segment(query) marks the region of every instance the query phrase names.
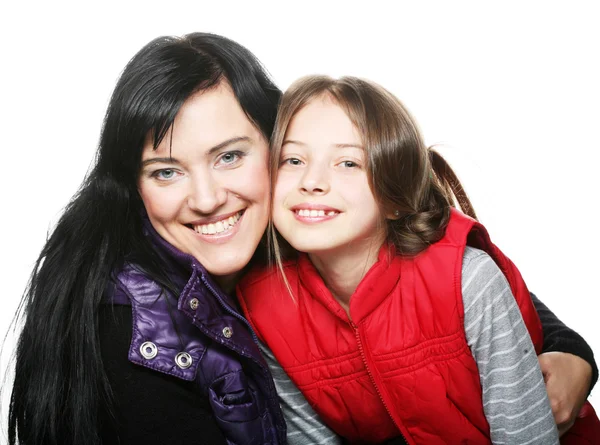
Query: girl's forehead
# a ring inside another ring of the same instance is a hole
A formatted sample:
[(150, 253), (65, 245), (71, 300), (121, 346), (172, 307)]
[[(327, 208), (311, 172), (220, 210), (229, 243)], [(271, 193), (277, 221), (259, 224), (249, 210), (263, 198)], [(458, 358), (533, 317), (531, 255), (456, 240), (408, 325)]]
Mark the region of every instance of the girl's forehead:
[(308, 144), (312, 142), (323, 142), (327, 141), (331, 144), (344, 144), (361, 145), (361, 138), (359, 132), (350, 119), (343, 108), (337, 103), (331, 99), (326, 97), (319, 97), (312, 100), (307, 104), (295, 113), (289, 124), (284, 142), (285, 143), (291, 140)]

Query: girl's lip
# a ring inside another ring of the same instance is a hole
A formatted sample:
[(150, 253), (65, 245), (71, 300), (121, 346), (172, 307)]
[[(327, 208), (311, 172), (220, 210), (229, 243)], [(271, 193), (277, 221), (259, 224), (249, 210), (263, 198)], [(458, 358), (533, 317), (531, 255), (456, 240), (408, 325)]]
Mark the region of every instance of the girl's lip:
[[(325, 214), (323, 215), (310, 216), (300, 215), (298, 211), (294, 211), (292, 212), (296, 220), (302, 223), (307, 224), (314, 224), (330, 220), (337, 217), (341, 213), (332, 209), (328, 212), (323, 209), (318, 210), (324, 210)], [(303, 208), (297, 210), (307, 210), (309, 209), (304, 208)], [(311, 210), (317, 210), (316, 208)], [(332, 213), (334, 214), (327, 214)]]
[(326, 212), (330, 212), (333, 211), (337, 213), (341, 213), (341, 211), (335, 208), (328, 206), (320, 204), (310, 203), (303, 203), (291, 207), (290, 210), (296, 212), (299, 210), (322, 210)]

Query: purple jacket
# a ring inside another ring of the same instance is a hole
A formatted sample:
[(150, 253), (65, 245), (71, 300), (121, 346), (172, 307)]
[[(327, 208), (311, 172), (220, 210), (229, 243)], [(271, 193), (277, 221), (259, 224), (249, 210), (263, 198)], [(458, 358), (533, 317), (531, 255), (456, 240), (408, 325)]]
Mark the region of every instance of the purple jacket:
[(131, 305), (133, 322), (129, 361), (139, 365), (189, 381), (195, 381), (209, 400), (218, 423), (230, 444), (286, 444), (286, 428), (271, 374), (258, 348), (256, 336), (245, 319), (239, 312), (234, 300), (222, 292), (201, 264), (192, 256), (181, 252), (162, 239), (148, 222), (145, 232), (160, 255), (179, 294), (164, 291), (155, 281), (134, 265), (128, 264), (114, 276), (114, 287), (108, 290), (106, 297), (115, 304)]

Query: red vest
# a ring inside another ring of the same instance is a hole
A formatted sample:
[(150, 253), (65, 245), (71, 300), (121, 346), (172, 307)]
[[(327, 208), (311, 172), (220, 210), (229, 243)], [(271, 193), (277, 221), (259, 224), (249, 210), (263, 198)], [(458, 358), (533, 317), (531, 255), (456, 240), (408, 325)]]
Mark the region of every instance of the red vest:
[(301, 255), (297, 261), (286, 264), (286, 274), (294, 294), (292, 299), (276, 270), (257, 270), (247, 274), (238, 287), (238, 296), (248, 319), (258, 335), (272, 350), (280, 364), (328, 426), (351, 442), (377, 443), (401, 434), (409, 444), (490, 444), (489, 429), (483, 410), (478, 369), (467, 344), (464, 331), (461, 281), (462, 259), (466, 244), (484, 250), (491, 256), (507, 278), (538, 353), (542, 345), (542, 328), (527, 289), (516, 267), (492, 244), (484, 226), (453, 209), (445, 237), (412, 260), (396, 256), (393, 248), (383, 246), (379, 258), (360, 283), (350, 301), (350, 319), (329, 291), (306, 255)]

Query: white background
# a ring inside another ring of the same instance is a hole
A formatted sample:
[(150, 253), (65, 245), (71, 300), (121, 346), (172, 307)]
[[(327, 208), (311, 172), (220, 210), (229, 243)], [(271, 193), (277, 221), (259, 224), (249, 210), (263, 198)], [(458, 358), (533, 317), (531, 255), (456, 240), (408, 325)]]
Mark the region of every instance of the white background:
[[(593, 2), (435, 2), (262, 2), (195, 2), (159, 1), (124, 1), (112, 3), (11, 2), (2, 5), (0, 16), (0, 148), (2, 155), (0, 265), (2, 292), (0, 299), (0, 333), (7, 330), (35, 260), (53, 223), (81, 182), (92, 161), (109, 96), (122, 68), (138, 49), (158, 35), (205, 31), (220, 33), (244, 44), (260, 58), (282, 89), (304, 74), (357, 75), (375, 80), (396, 94), (413, 112), (429, 144), (438, 143), (463, 180), (482, 222), (488, 227), (495, 242), (517, 263), (530, 287), (563, 320), (582, 334), (600, 358), (600, 334), (598, 314), (600, 260), (598, 166), (600, 110), (600, 16)], [(14, 344), (14, 336), (7, 337), (2, 357), (3, 370)]]

